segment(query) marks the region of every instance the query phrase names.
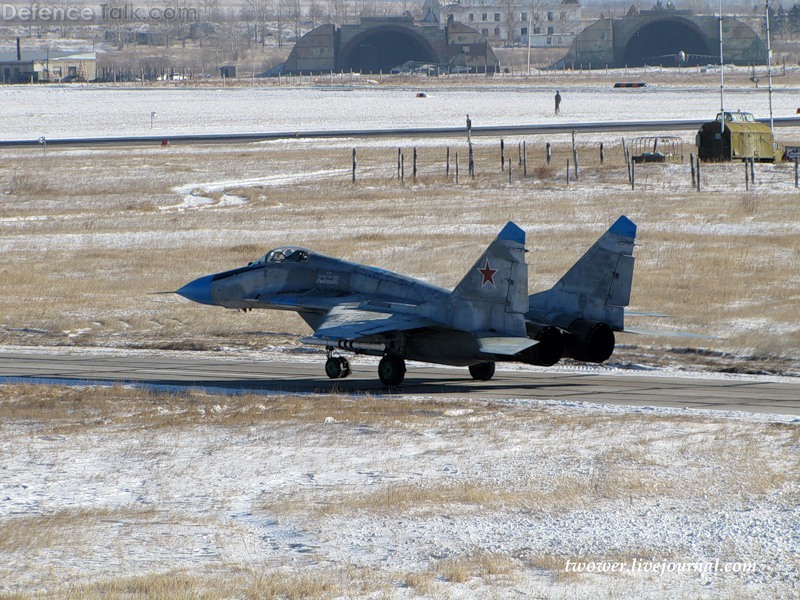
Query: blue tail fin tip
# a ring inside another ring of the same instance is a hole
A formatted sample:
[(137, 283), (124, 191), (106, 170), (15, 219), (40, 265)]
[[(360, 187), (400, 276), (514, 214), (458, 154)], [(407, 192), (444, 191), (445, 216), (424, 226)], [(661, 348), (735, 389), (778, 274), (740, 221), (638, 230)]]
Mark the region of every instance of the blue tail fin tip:
[(522, 244), (525, 244), (525, 231), (523, 230), (510, 220), (501, 231), (498, 237), (502, 240), (507, 241), (511, 241)]
[(616, 234), (634, 238), (636, 237), (636, 232), (637, 228), (635, 224), (623, 214), (617, 220), (610, 228), (610, 232)]

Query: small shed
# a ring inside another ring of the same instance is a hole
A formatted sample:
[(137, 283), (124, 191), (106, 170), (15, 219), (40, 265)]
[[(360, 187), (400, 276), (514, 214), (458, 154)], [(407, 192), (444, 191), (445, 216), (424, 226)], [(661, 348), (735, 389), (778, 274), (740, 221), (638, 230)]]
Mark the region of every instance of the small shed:
[(236, 66), (233, 65), (229, 66), (220, 66), (220, 76), (223, 78), (236, 78)]
[(774, 162), (775, 154), (773, 136), (768, 125), (757, 121), (751, 113), (737, 111), (733, 112), (726, 111), (718, 114), (715, 120), (702, 125), (696, 137), (699, 159), (706, 161), (724, 161), (753, 159), (760, 162)]

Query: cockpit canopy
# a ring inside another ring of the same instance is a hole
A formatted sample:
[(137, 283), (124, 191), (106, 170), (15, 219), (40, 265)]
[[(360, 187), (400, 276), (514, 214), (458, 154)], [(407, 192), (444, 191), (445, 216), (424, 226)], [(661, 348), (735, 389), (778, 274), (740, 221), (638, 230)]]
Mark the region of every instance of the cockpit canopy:
[(312, 253), (310, 250), (304, 248), (291, 246), (286, 246), (273, 249), (253, 262), (249, 263), (250, 266), (264, 265), (270, 263), (297, 262), (305, 262)]

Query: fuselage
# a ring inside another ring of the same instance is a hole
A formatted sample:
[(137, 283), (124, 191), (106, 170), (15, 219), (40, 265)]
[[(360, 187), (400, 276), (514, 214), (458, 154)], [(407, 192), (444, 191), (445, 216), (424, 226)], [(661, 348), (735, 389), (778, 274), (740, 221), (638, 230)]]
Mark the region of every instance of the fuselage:
[(383, 302), (395, 308), (400, 305), (420, 316), (441, 321), (442, 329), (426, 327), (412, 333), (378, 335), (364, 340), (365, 346), (356, 346), (354, 350), (360, 353), (382, 355), (384, 351), (365, 349), (369, 344), (379, 342), (386, 348), (412, 360), (431, 361), (443, 364), (467, 365), (485, 361), (493, 356), (481, 353), (470, 332), (448, 330), (447, 322), (453, 316), (447, 301), (452, 291), (413, 278), (382, 269), (333, 258), (302, 248), (287, 247), (276, 249), (243, 267), (199, 278), (178, 290), (179, 294), (193, 301), (233, 309), (267, 309), (296, 311), (315, 332), (331, 309), (342, 304), (367, 302), (378, 309)]
[(294, 310), (300, 312), (325, 313), (333, 306), (349, 301), (357, 302), (363, 300), (398, 302), (416, 305), (439, 301), (450, 293), (446, 290), (415, 279), (385, 270), (329, 257), (299, 248), (274, 250), (245, 267), (216, 274), (210, 277), (210, 296), (214, 304), (228, 308), (241, 309), (258, 308)]

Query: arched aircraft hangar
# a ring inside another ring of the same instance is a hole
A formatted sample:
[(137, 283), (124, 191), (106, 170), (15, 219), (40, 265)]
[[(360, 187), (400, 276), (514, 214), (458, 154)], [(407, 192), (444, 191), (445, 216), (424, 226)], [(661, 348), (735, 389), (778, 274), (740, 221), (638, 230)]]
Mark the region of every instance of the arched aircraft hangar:
[(356, 25), (345, 25), (338, 28), (331, 24), (319, 26), (300, 38), (285, 63), (284, 73), (318, 73), (348, 71), (367, 73), (390, 72), (392, 68), (409, 61), (432, 64), (448, 68), (468, 68), (472, 71), (493, 73), (498, 69), (499, 63), (486, 38), (477, 31), (463, 24), (451, 21), (445, 28), (415, 24), (411, 17), (364, 18)]
[[(642, 11), (617, 19), (601, 19), (585, 29), (577, 36), (563, 62), (564, 66), (579, 68), (631, 67), (647, 65), (675, 66), (680, 65), (719, 64), (719, 18), (715, 16), (697, 16), (688, 11)], [(732, 17), (722, 17), (724, 62), (740, 65), (764, 64), (766, 60), (766, 49), (760, 37), (750, 26)]]

